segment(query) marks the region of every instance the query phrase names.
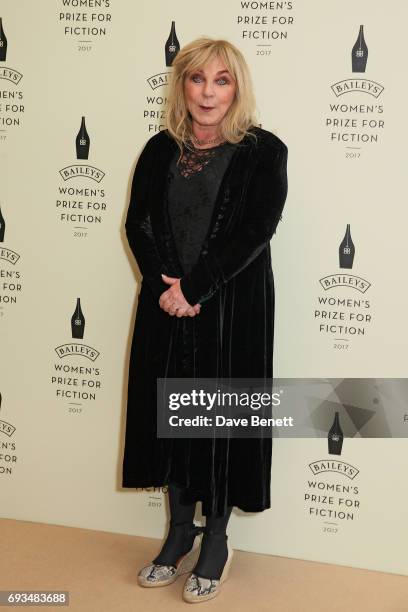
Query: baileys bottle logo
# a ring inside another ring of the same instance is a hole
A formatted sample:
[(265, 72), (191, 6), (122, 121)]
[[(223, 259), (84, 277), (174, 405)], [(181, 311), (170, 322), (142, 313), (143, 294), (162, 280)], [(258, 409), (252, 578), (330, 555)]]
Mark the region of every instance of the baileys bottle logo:
[(165, 45), (165, 62), (167, 67), (171, 66), (176, 56), (180, 49), (180, 45), (176, 34), (175, 25), (175, 21), (172, 21), (170, 33)]
[[(65, 167), (58, 172), (65, 181), (75, 178), (87, 178), (99, 183), (103, 180), (105, 174), (101, 169), (89, 164), (74, 164)], [(82, 115), (80, 127), (75, 139), (76, 157), (79, 160), (88, 160), (90, 151), (90, 140), (85, 121), (85, 116)]]
[[(100, 354), (95, 348), (81, 343), (70, 342), (59, 346), (54, 349), (60, 359), (69, 356), (82, 356), (94, 362)], [(77, 297), (75, 308), (70, 320), (71, 326), (71, 335), (73, 339), (83, 339), (85, 330), (85, 318), (82, 310), (80, 297)]]
[(0, 61), (6, 61), (7, 53), (7, 47), (8, 45), (7, 38), (4, 31), (2, 17), (0, 17)]
[(78, 133), (76, 139), (76, 153), (77, 159), (88, 159), (90, 145), (90, 141), (88, 133), (86, 127), (85, 122), (85, 118), (86, 117), (82, 116), (81, 125)]
[(365, 72), (367, 62), (368, 54), (368, 50), (367, 45), (364, 38), (363, 25), (360, 25), (359, 33), (356, 41), (352, 49), (352, 72)]

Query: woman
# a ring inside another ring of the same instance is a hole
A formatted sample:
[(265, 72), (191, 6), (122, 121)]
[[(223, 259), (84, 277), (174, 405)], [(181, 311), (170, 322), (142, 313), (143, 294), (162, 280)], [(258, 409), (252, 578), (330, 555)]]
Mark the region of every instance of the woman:
[[(142, 151), (134, 173), (126, 227), (128, 241), (143, 276), (131, 350), (123, 475), (123, 487), (169, 486), (170, 530), (158, 556), (138, 573), (138, 582), (144, 586), (161, 586), (173, 582), (180, 574), (190, 572), (182, 596), (189, 602), (204, 601), (218, 595), (220, 584), (226, 579), (232, 556), (226, 529), (233, 505), (247, 512), (260, 512), (270, 507), (271, 438), (168, 439), (156, 437), (156, 378), (272, 378), (274, 311), (274, 289), (270, 245), (287, 196), (287, 147), (277, 136), (257, 126), (250, 75), (243, 55), (228, 41), (200, 38), (183, 47), (174, 60), (167, 105), (167, 129), (151, 137)], [(200, 500), (206, 520), (205, 528), (194, 525), (195, 505)]]

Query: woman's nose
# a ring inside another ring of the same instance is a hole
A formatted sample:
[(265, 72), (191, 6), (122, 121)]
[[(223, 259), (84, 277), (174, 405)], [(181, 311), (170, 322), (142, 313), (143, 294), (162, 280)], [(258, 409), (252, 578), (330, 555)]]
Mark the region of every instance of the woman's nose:
[(212, 83), (208, 81), (207, 80), (204, 84), (203, 90), (203, 94), (207, 97), (211, 96), (214, 94), (213, 87)]

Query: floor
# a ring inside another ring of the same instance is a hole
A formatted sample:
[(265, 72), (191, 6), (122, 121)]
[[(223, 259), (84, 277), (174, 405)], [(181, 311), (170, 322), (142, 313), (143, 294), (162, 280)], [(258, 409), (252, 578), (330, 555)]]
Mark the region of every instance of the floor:
[[(69, 611), (104, 612), (148, 612), (162, 606), (167, 612), (187, 610), (191, 604), (184, 602), (181, 598), (185, 575), (169, 586), (153, 589), (140, 588), (136, 581), (137, 570), (149, 562), (158, 549), (158, 540), (113, 533), (6, 519), (0, 519), (0, 590), (66, 590), (70, 595)], [(271, 611), (280, 612), (408, 612), (408, 577), (273, 556), (235, 551), (229, 576), (217, 598), (200, 604), (200, 609), (245, 612)], [(47, 606), (47, 610), (65, 609), (60, 606)], [(15, 610), (16, 606), (0, 606), (4, 610)]]

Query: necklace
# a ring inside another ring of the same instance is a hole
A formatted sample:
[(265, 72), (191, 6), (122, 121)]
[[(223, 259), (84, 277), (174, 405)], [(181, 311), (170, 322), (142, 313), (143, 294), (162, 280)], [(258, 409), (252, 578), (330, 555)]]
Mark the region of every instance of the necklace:
[(198, 139), (193, 133), (193, 139), (196, 143), (197, 144), (202, 145), (206, 144), (210, 144), (218, 142), (221, 140), (220, 137), (213, 139), (207, 141)]

